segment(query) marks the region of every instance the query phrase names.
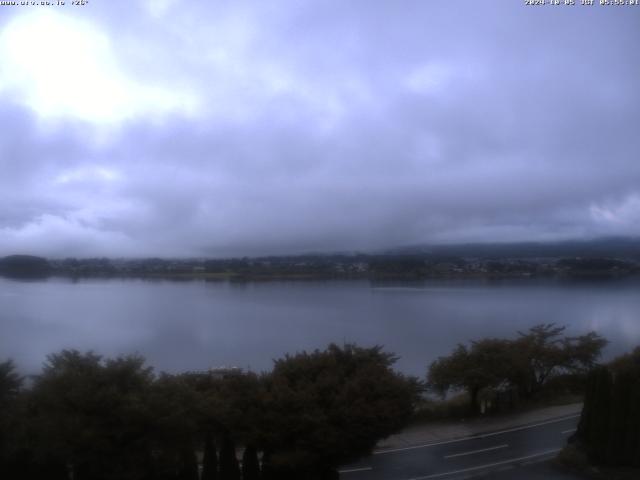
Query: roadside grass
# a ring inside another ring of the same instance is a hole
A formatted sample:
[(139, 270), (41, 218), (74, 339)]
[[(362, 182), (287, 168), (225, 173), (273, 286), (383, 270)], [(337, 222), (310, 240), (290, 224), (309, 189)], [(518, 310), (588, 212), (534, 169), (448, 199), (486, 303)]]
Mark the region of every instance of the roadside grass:
[(455, 419), (462, 419), (469, 416), (469, 402), (467, 393), (461, 393), (443, 400), (428, 398), (424, 398), (417, 407), (410, 424), (420, 424), (427, 423), (438, 420)]
[(467, 393), (460, 393), (444, 400), (431, 398), (423, 398), (422, 402), (418, 405), (410, 424), (413, 425), (419, 425), (435, 421), (450, 420), (461, 420), (471, 418), (483, 418), (507, 414), (522, 413), (547, 407), (569, 405), (583, 402), (583, 395), (576, 393), (565, 392), (560, 394), (552, 395), (543, 395), (532, 400), (526, 401), (520, 401), (517, 405), (512, 408), (507, 408), (490, 410), (483, 414), (472, 415), (469, 410), (469, 401)]

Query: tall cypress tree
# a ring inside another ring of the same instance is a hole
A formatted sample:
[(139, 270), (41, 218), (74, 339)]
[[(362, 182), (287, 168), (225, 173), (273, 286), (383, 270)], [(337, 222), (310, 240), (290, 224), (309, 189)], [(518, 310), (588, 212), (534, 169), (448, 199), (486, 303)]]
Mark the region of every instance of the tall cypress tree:
[(236, 456), (235, 443), (228, 433), (223, 439), (220, 455), (220, 480), (240, 480), (240, 470)]
[(623, 403), (623, 406), (616, 405), (616, 409), (620, 409), (614, 413), (620, 419), (615, 429), (612, 429), (612, 444), (617, 446), (617, 452), (615, 452), (614, 457), (616, 464), (634, 466), (640, 466), (640, 378), (632, 372), (627, 371), (617, 374), (615, 383), (617, 388), (615, 400), (617, 404)]
[(623, 372), (616, 375), (615, 380), (612, 385), (611, 396), (611, 408), (609, 419), (608, 431), (606, 432), (607, 442), (606, 441), (605, 461), (607, 464), (616, 465), (626, 464), (625, 454), (626, 432), (629, 426), (629, 415), (630, 411), (629, 404), (629, 399), (631, 391), (631, 384), (632, 380), (629, 375)]
[(640, 381), (636, 380), (633, 384), (632, 391), (630, 397), (631, 410), (630, 415), (629, 427), (627, 431), (627, 443), (626, 454), (627, 458), (634, 459), (629, 463), (635, 467), (640, 467)]
[(615, 360), (607, 367), (596, 368), (589, 374), (583, 411), (576, 437), (584, 446), (591, 462), (596, 464), (616, 466), (640, 466), (640, 347), (633, 354), (622, 356)]
[(606, 462), (606, 454), (610, 421), (611, 405), (612, 376), (610, 371), (605, 367), (595, 369), (593, 378), (594, 386), (593, 384), (592, 412), (586, 438), (588, 449), (588, 454), (592, 461), (599, 463)]
[(206, 433), (205, 439), (203, 461), (203, 468), (201, 480), (218, 480), (218, 461), (214, 439), (211, 433)]
[(260, 470), (257, 452), (256, 448), (250, 445), (245, 448), (243, 455), (242, 464), (242, 476), (243, 480), (260, 480)]

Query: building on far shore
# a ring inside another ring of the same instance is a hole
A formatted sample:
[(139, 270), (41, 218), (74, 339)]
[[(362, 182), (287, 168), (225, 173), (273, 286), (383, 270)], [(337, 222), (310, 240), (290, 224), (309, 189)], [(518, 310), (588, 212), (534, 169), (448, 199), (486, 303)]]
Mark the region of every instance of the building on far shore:
[(213, 367), (208, 370), (209, 375), (213, 378), (218, 380), (241, 375), (243, 374), (243, 369), (239, 367), (233, 366), (221, 366), (219, 367)]

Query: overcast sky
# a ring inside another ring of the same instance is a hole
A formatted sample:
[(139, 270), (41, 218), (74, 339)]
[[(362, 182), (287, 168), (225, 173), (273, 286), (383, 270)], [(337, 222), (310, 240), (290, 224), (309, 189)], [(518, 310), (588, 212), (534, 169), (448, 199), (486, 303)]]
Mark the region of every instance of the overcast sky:
[(0, 6), (0, 254), (27, 253), (55, 256), (215, 256), (373, 249), (410, 244), (488, 241), (552, 240), (640, 234), (640, 7), (525, 6), (523, 1), (416, 1), (388, 0), (262, 1), (92, 0), (85, 7)]

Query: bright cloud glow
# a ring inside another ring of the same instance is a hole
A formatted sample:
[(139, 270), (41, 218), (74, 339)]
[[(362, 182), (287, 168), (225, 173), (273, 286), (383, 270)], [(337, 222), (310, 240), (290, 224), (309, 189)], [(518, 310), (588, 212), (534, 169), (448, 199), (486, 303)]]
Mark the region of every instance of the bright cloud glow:
[(617, 204), (593, 204), (590, 209), (592, 217), (597, 223), (609, 228), (627, 229), (634, 233), (640, 221), (640, 195), (636, 194), (632, 194), (627, 197), (621, 202)]
[(539, 241), (640, 234), (640, 135), (640, 92), (633, 83), (640, 75), (640, 58), (630, 50), (609, 45), (636, 45), (640, 39), (637, 18), (624, 9), (602, 9), (595, 15), (568, 9), (525, 12), (520, 4), (464, 1), (454, 9), (447, 2), (281, 1), (277, 2), (144, 0), (110, 0), (79, 8), (8, 8), (0, 20), (0, 114), (4, 131), (0, 138), (0, 256), (20, 252), (49, 256), (188, 255), (216, 256), (380, 249), (401, 245), (479, 241)]
[(160, 17), (167, 13), (168, 10), (178, 2), (175, 0), (143, 0), (143, 3), (146, 9), (155, 17)]
[(62, 184), (96, 181), (101, 182), (113, 182), (119, 180), (121, 177), (120, 173), (113, 169), (106, 167), (97, 166), (95, 167), (82, 167), (63, 172), (55, 178), (55, 183)]
[(452, 74), (451, 68), (441, 63), (429, 63), (414, 70), (409, 74), (405, 81), (406, 85), (409, 89), (418, 93), (431, 94), (440, 92), (446, 85)]
[(97, 123), (116, 122), (143, 113), (161, 113), (171, 111), (191, 111), (195, 103), (191, 95), (168, 90), (159, 86), (143, 85), (128, 77), (121, 69), (114, 55), (108, 38), (89, 23), (50, 12), (22, 15), (8, 24), (0, 36), (0, 91), (9, 91), (43, 117), (70, 116)]

